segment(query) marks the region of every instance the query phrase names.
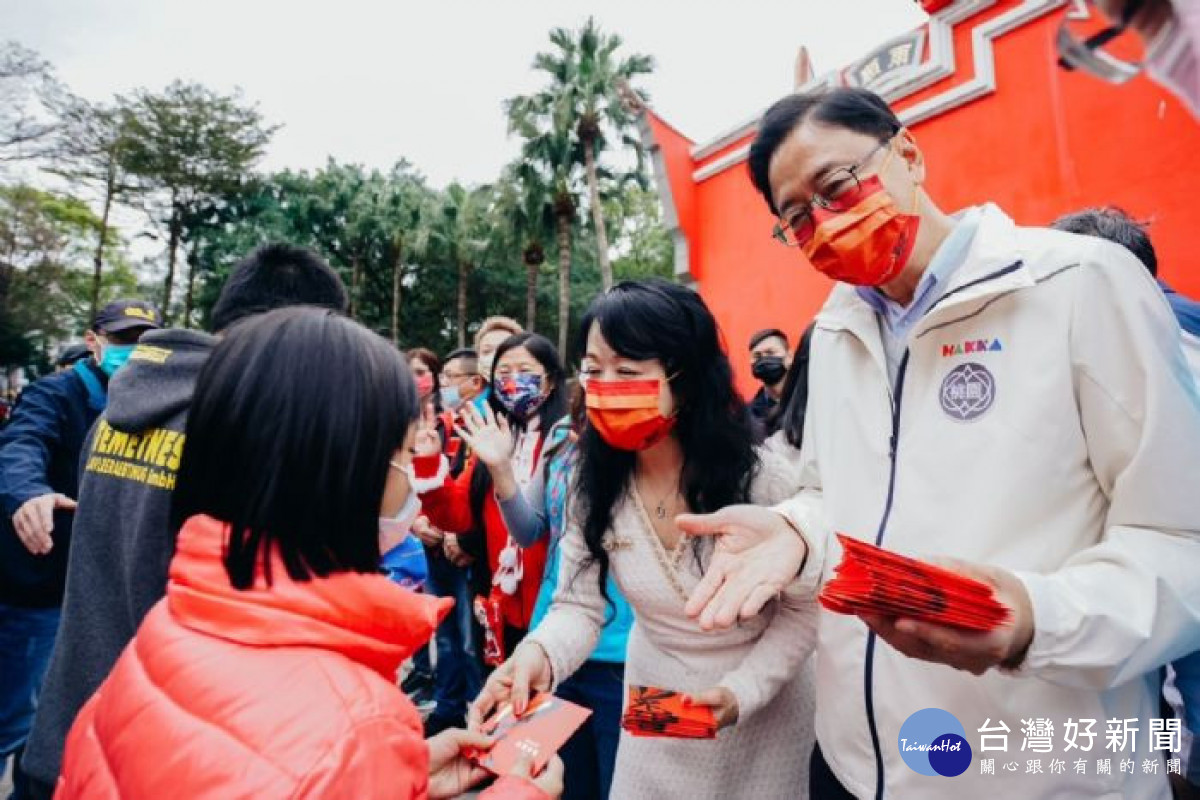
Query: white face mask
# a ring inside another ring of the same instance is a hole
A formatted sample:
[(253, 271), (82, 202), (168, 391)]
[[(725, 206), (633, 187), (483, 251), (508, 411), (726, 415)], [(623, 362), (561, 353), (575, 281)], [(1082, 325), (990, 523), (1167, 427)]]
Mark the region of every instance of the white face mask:
[(1200, 119), (1200, 3), (1183, 0), (1173, 0), (1174, 15), (1172, 19), (1149, 46), (1146, 57), (1145, 66), (1151, 77), (1181, 99), (1196, 118)]
[(379, 531), (381, 546), (381, 552), (385, 552), (398, 544), (408, 536), (415, 521), (422, 511), (422, 505), (416, 491), (412, 490), (412, 475), (409, 473), (410, 483), (410, 490), (405, 502), (395, 516), (391, 518), (379, 517)]

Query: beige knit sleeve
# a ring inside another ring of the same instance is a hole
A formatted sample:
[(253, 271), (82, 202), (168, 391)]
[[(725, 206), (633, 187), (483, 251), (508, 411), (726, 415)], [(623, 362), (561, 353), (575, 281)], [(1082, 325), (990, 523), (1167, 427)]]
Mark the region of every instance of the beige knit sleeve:
[(552, 667), (554, 687), (567, 679), (588, 659), (598, 642), (605, 618), (606, 603), (598, 584), (599, 565), (591, 560), (580, 528), (569, 518), (565, 532), (557, 546), (561, 548), (555, 594), (549, 612), (536, 628), (526, 637), (526, 641), (536, 642), (546, 653)]

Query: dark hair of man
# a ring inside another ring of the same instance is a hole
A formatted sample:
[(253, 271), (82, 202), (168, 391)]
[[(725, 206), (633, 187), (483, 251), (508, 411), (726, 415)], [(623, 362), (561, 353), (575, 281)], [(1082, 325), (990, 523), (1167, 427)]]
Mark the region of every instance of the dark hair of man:
[(308, 249), (280, 243), (259, 247), (233, 268), (211, 312), (210, 329), (219, 333), (243, 318), (286, 306), (307, 305), (321, 307), (344, 313), (348, 307), (348, 297), (344, 284), (337, 274), (320, 256)]
[(782, 429), (789, 444), (798, 450), (802, 444), (808, 397), (808, 377), (811, 342), (814, 327), (811, 323), (803, 333), (786, 376), (777, 407), (773, 410), (768, 427), (772, 430)]
[(256, 316), (233, 328), (210, 356), (199, 376), (186, 427), (186, 444), (173, 497), (173, 515), (177, 525), (194, 515), (206, 514), (231, 525), (224, 562), (232, 587), (250, 589), (260, 560), (269, 584), (269, 552), (279, 552), (289, 576), (300, 581), (341, 571), (370, 573), (379, 569), (378, 516), (391, 460), (418, 414), (415, 385), (405, 359), (386, 341), (355, 322), (326, 310), (291, 307)]
[[(492, 374), (484, 376), (493, 387), (495, 370), (506, 353), (519, 347), (525, 348), (543, 368), (546, 374), (545, 381), (552, 384), (551, 390), (537, 412), (539, 434), (545, 436), (552, 426), (568, 414), (568, 400), (565, 369), (555, 346), (545, 337), (535, 333), (525, 332), (510, 336), (495, 350)], [(477, 465), (473, 472), (469, 493), (469, 500), (473, 518), (477, 528), (481, 529), (485, 499), (493, 487), (490, 471)], [(500, 401), (497, 392), (494, 388), (488, 397), (488, 405), (498, 417), (504, 417), (514, 432), (520, 432), (526, 428), (527, 422), (512, 415)], [(543, 463), (548, 463), (549, 452), (542, 452)]]
[(459, 348), (447, 355), (443, 363), (448, 365), (450, 361), (461, 360), (464, 372), (471, 375), (478, 374), (478, 352), (471, 348)]
[(789, 346), (788, 338), (785, 333), (776, 328), (771, 328), (758, 331), (751, 336), (748, 350), (752, 351), (768, 338), (778, 338), (783, 342), (785, 349)]
[[(659, 360), (668, 376), (676, 404), (677, 421), (674, 431), (683, 453), (681, 489), (690, 511), (703, 513), (748, 500), (751, 477), (758, 463), (748, 409), (734, 388), (732, 370), (714, 317), (696, 292), (660, 279), (621, 282), (594, 299), (581, 321), (578, 352), (587, 352), (587, 337), (594, 325), (615, 352), (630, 360)], [(599, 587), (607, 599), (605, 588), (611, 562), (603, 541), (612, 524), (614, 508), (631, 486), (637, 454), (612, 448), (589, 423), (582, 432), (574, 498), (582, 512), (579, 517), (590, 559), (599, 566)]]
[(882, 98), (864, 88), (840, 88), (793, 94), (778, 101), (767, 110), (760, 122), (757, 134), (750, 147), (748, 163), (753, 185), (763, 196), (773, 214), (779, 214), (771, 193), (769, 181), (769, 165), (775, 153), (792, 132), (808, 120), (857, 132), (884, 142), (894, 136), (903, 126), (892, 110)]
[(1153, 276), (1157, 276), (1157, 256), (1145, 224), (1135, 220), (1120, 208), (1110, 206), (1087, 208), (1061, 217), (1050, 226), (1063, 231), (1106, 239), (1124, 247), (1136, 256)]
[[(418, 347), (407, 350), (406, 356), (409, 362), (415, 359), (419, 361), (431, 372), (433, 379), (433, 389), (431, 397), (431, 402), (436, 413), (440, 414), (442, 410), (442, 404), (440, 394), (440, 375), (442, 363), (435, 353), (427, 348)], [(443, 432), (443, 439), (448, 436), (450, 432)]]

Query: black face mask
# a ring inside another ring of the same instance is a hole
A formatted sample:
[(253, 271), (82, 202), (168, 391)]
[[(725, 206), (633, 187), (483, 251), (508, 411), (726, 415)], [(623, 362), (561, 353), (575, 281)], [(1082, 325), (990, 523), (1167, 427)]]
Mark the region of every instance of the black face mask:
[(787, 370), (782, 357), (776, 356), (765, 356), (752, 363), (752, 374), (756, 379), (769, 386), (775, 385), (785, 377)]

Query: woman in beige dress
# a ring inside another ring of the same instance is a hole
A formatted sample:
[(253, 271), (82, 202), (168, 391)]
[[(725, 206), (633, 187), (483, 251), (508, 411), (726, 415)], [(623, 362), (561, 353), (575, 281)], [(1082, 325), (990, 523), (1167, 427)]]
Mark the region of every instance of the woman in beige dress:
[(559, 591), (547, 616), (488, 682), (470, 713), (476, 723), (507, 699), (522, 713), (531, 690), (547, 690), (570, 676), (590, 655), (609, 610), (603, 587), (610, 572), (635, 613), (626, 662), (625, 683), (676, 690), (714, 711), (720, 730), (715, 741), (634, 736), (622, 731), (611, 797), (621, 800), (673, 798), (807, 798), (807, 764), (812, 749), (814, 700), (808, 662), (815, 640), (817, 614), (813, 597), (786, 586), (766, 613), (721, 632), (705, 633), (684, 612), (685, 601), (701, 579), (712, 556), (712, 540), (687, 538), (674, 525), (677, 514), (714, 510), (734, 502), (776, 503), (793, 495), (797, 485), (793, 469), (779, 456), (755, 449), (747, 410), (733, 388), (731, 370), (713, 317), (697, 294), (680, 286), (657, 280), (619, 284), (594, 300), (582, 324), (588, 424), (583, 433), (568, 526), (561, 543)]

